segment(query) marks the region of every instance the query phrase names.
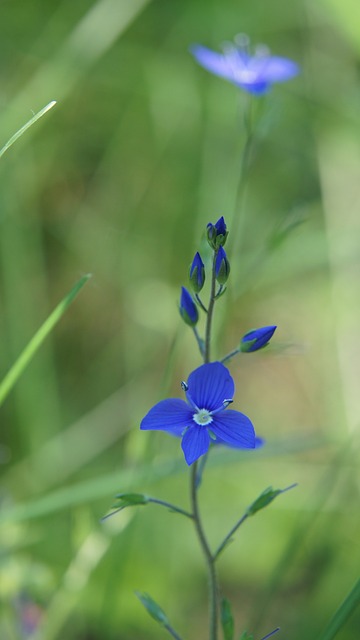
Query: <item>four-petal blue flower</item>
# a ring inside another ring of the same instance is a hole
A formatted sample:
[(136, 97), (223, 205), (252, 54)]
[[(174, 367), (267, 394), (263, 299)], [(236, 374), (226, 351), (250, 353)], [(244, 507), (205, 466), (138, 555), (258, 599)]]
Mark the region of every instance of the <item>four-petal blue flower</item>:
[(195, 45), (189, 49), (199, 64), (209, 71), (228, 80), (248, 92), (257, 95), (261, 95), (267, 92), (272, 83), (286, 81), (299, 74), (299, 66), (293, 61), (283, 57), (272, 56), (262, 47), (252, 56), (244, 49), (230, 44), (223, 53), (218, 53), (200, 45)]
[(213, 362), (202, 365), (190, 374), (187, 384), (183, 383), (187, 401), (172, 398), (163, 400), (155, 405), (142, 420), (140, 428), (144, 430), (162, 430), (177, 436), (182, 436), (182, 447), (187, 464), (190, 465), (209, 450), (211, 440), (234, 448), (255, 448), (256, 444), (254, 428), (249, 418), (238, 411), (226, 409), (232, 401), (235, 389), (233, 380), (227, 368), (219, 362)]

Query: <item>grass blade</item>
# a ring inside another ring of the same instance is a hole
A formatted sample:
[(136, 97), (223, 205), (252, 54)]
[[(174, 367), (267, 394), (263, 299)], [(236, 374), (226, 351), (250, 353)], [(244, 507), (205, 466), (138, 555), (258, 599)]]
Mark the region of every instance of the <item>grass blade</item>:
[(0, 150), (0, 159), (4, 155), (7, 150), (23, 135), (28, 129), (52, 108), (55, 106), (56, 102), (57, 101), (53, 100), (44, 107), (37, 113), (24, 125), (12, 136)]
[(360, 602), (360, 579), (357, 582), (338, 609), (325, 630), (320, 636), (318, 640), (333, 640), (341, 628), (354, 611)]
[(4, 401), (22, 373), (46, 338), (63, 315), (69, 306), (78, 294), (81, 289), (91, 276), (90, 274), (85, 274), (75, 285), (71, 290), (58, 305), (38, 330), (26, 346), (18, 358), (12, 366), (0, 384), (0, 407)]

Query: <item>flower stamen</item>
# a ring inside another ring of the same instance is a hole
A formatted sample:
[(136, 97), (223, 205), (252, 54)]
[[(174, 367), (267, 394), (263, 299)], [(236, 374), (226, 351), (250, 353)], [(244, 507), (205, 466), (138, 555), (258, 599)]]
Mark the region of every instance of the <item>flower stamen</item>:
[(210, 412), (206, 409), (200, 409), (196, 412), (198, 413), (193, 414), (193, 421), (200, 426), (206, 426), (212, 423), (213, 419)]

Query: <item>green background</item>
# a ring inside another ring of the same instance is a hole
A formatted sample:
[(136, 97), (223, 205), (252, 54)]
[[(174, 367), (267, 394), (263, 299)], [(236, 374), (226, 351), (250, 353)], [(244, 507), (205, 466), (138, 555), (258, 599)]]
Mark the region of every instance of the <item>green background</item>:
[[(188, 474), (178, 442), (162, 433), (140, 433), (138, 425), (145, 412), (162, 397), (182, 395), (179, 384), (200, 361), (191, 331), (181, 324), (177, 308), (180, 286), (187, 283), (187, 270), (195, 251), (204, 247), (203, 229), (223, 214), (229, 225), (230, 280), (227, 295), (218, 303), (213, 358), (224, 356), (250, 328), (278, 324), (270, 350), (236, 358), (229, 366), (238, 388), (234, 407), (249, 415), (267, 444), (262, 450), (246, 454), (222, 448), (212, 454), (201, 491), (202, 513), (214, 546), (265, 487), (283, 488), (297, 481), (298, 487), (246, 522), (218, 564), (222, 590), (234, 605), (238, 636), (247, 627), (258, 638), (280, 625), (283, 640), (317, 639), (359, 576), (359, 384), (360, 90), (359, 85), (360, 9), (356, 0), (242, 0), (77, 0), (14, 0), (0, 4), (0, 135), (2, 144), (51, 99), (58, 103), (0, 159), (0, 364), (2, 377), (56, 304), (86, 272), (94, 274), (22, 376), (1, 408), (0, 636), (6, 640), (142, 640), (166, 637), (135, 597), (134, 590), (150, 592), (183, 637), (205, 640), (207, 619), (205, 568), (191, 523), (154, 505), (129, 509), (101, 524), (118, 491), (140, 491), (188, 507)], [(247, 95), (197, 66), (187, 49), (194, 41), (216, 49), (240, 32), (248, 33), (253, 43), (266, 43), (274, 53), (296, 60), (303, 68), (299, 77), (273, 89), (255, 105), (261, 114), (241, 202), (235, 200), (245, 135), (243, 117)], [(340, 629), (338, 640), (356, 640), (360, 623), (358, 612)], [(33, 634), (26, 635), (20, 630), (22, 618), (39, 622)]]

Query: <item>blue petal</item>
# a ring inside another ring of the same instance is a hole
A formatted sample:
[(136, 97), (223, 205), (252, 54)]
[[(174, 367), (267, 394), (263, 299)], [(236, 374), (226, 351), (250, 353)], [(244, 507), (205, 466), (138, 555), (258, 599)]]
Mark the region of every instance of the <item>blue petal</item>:
[(275, 56), (256, 56), (251, 59), (251, 62), (249, 68), (257, 74), (258, 80), (269, 83), (286, 81), (299, 74), (300, 68), (296, 63), (289, 59)]
[(182, 439), (182, 447), (187, 464), (190, 465), (197, 460), (197, 459), (208, 451), (210, 442), (210, 437), (206, 427), (194, 425), (187, 430)]
[(143, 419), (140, 425), (140, 429), (145, 430), (161, 430), (169, 432), (175, 435), (180, 435), (183, 433), (184, 429), (193, 423), (192, 416), (193, 416), (193, 412), (186, 402), (180, 399), (166, 399), (155, 405), (147, 414)]
[(217, 409), (221, 406), (224, 400), (233, 399), (235, 389), (233, 380), (227, 368), (219, 362), (213, 362), (201, 366), (192, 372), (188, 379), (188, 389), (189, 403), (192, 399), (199, 409), (205, 408), (210, 411)]
[(222, 443), (235, 448), (255, 448), (256, 444), (254, 428), (250, 420), (246, 415), (234, 410), (226, 410), (215, 415), (211, 424), (211, 430), (215, 435), (217, 439), (222, 441)]
[(229, 61), (226, 55), (220, 54), (200, 45), (195, 45), (190, 48), (190, 52), (191, 52), (199, 64), (209, 71), (231, 81), (234, 81), (234, 75), (232, 65)]

